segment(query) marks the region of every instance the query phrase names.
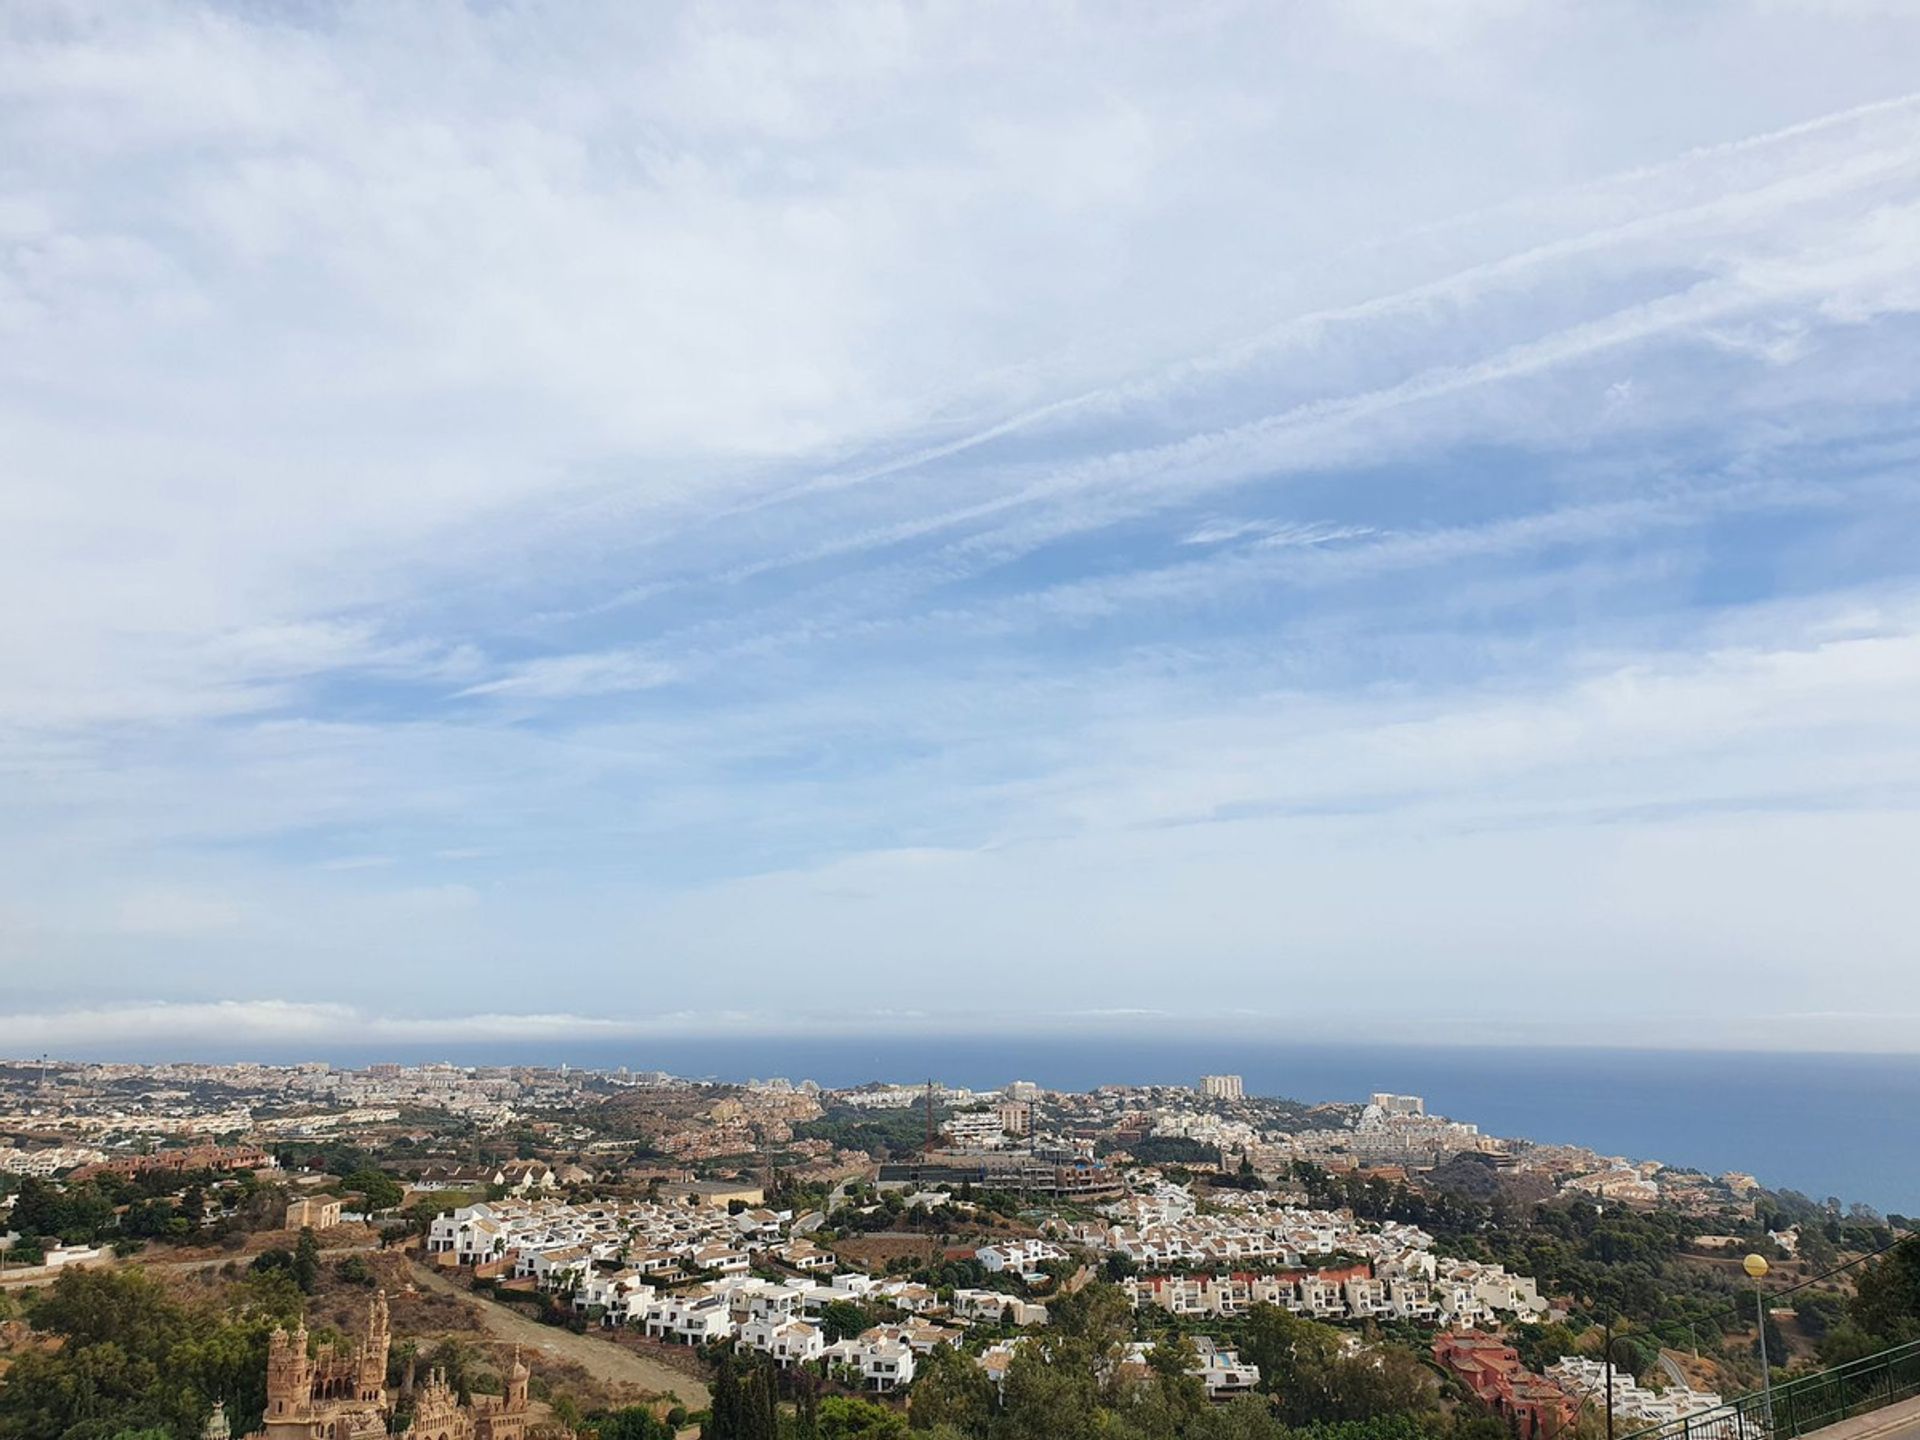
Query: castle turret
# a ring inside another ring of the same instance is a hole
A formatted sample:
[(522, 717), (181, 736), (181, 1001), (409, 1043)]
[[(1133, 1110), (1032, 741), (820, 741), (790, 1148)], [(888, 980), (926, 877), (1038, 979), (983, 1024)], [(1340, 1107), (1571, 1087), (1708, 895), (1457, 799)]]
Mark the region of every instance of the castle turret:
[(376, 1290), (369, 1312), (365, 1342), (360, 1353), (358, 1397), (361, 1401), (378, 1405), (384, 1405), (391, 1338), (389, 1310), (386, 1291)]
[(270, 1340), (267, 1381), (268, 1402), (266, 1411), (268, 1418), (285, 1418), (301, 1414), (311, 1399), (313, 1369), (308, 1354), (308, 1333), (302, 1321), (291, 1334), (277, 1327)]
[(435, 1367), (415, 1392), (412, 1429), (423, 1434), (439, 1433), (438, 1427), (449, 1427), (459, 1423), (463, 1415), (454, 1392), (446, 1382), (443, 1371)]
[(511, 1414), (527, 1410), (530, 1372), (522, 1360), (520, 1347), (516, 1345), (505, 1385), (505, 1410)]
[(203, 1440), (231, 1440), (230, 1428), (224, 1408), (224, 1402), (217, 1400), (203, 1430)]

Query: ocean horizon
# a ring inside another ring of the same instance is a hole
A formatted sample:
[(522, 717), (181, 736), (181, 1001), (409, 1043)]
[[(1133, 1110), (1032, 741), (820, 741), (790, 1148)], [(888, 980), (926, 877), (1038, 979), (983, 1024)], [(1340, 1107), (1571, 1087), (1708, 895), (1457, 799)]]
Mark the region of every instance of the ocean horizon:
[(1600, 1152), (1709, 1171), (1750, 1172), (1766, 1185), (1908, 1215), (1920, 1214), (1920, 1056), (1910, 1055), (1262, 1042), (1233, 1035), (1206, 1042), (1125, 1036), (817, 1036), (733, 1035), (518, 1045), (481, 1042), (435, 1045), (430, 1053), (400, 1055), (391, 1047), (323, 1046), (295, 1056), (263, 1054), (261, 1046), (204, 1059), (320, 1059), (348, 1067), (380, 1061), (569, 1065), (591, 1069), (663, 1070), (686, 1078), (734, 1081), (780, 1077), (840, 1088), (871, 1081), (925, 1081), (989, 1090), (1020, 1078), (1062, 1091), (1112, 1083), (1192, 1085), (1202, 1073), (1240, 1073), (1250, 1094), (1316, 1102), (1361, 1100), (1373, 1090), (1422, 1095), (1432, 1112), (1475, 1124), (1495, 1136), (1588, 1146)]

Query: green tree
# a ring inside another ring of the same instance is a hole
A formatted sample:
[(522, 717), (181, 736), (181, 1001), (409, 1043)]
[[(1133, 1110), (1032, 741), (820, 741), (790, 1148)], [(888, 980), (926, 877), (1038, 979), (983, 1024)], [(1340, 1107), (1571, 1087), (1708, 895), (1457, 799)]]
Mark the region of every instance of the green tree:
[(158, 1428), (172, 1440), (196, 1438), (215, 1399), (224, 1400), (240, 1434), (255, 1428), (263, 1410), (266, 1349), (274, 1318), (261, 1312), (230, 1315), (211, 1306), (189, 1307), (139, 1271), (89, 1271), (66, 1272), (33, 1308), (34, 1328), (61, 1341), (56, 1350), (26, 1352), (17, 1359), (0, 1386), (0, 1440), (108, 1440), (123, 1431), (142, 1433)]
[(95, 1243), (115, 1227), (115, 1199), (93, 1181), (62, 1187), (38, 1177), (26, 1177), (22, 1181), (7, 1223), (23, 1237), (53, 1236), (68, 1244)]
[(597, 1440), (673, 1440), (673, 1431), (652, 1410), (642, 1406), (632, 1406), (600, 1416), (595, 1423), (597, 1430)]
[(1815, 1291), (1804, 1294), (1795, 1303), (1796, 1318), (1803, 1332), (1815, 1340), (1820, 1340), (1846, 1321), (1849, 1316), (1849, 1305), (1846, 1297), (1836, 1293)]
[(995, 1440), (1096, 1440), (1103, 1432), (1101, 1379), (1083, 1342), (1049, 1336), (1031, 1338), (1012, 1359), (1002, 1383), (1002, 1413), (994, 1431)]
[(1290, 1426), (1359, 1421), (1390, 1414), (1413, 1414), (1434, 1409), (1438, 1399), (1431, 1375), (1410, 1352), (1381, 1346), (1355, 1355), (1346, 1354), (1343, 1333), (1328, 1326), (1297, 1317), (1279, 1308), (1260, 1304), (1249, 1313), (1243, 1354), (1262, 1371), (1262, 1388), (1277, 1397), (1281, 1418)]
[(1148, 1402), (1161, 1417), (1164, 1427), (1182, 1434), (1206, 1406), (1205, 1388), (1193, 1372), (1197, 1367), (1199, 1357), (1191, 1340), (1178, 1335), (1160, 1340), (1148, 1353), (1148, 1362), (1151, 1378), (1148, 1385)]
[(403, 1187), (382, 1171), (369, 1167), (354, 1170), (343, 1178), (340, 1188), (361, 1194), (369, 1211), (385, 1210), (399, 1205), (404, 1195)]
[(302, 1293), (312, 1295), (319, 1279), (320, 1251), (317, 1239), (311, 1227), (303, 1227), (295, 1247), (291, 1269), (295, 1281)]
[(852, 1301), (832, 1301), (821, 1307), (820, 1318), (824, 1338), (829, 1345), (842, 1339), (861, 1334), (874, 1323), (865, 1308)]
[(745, 1433), (749, 1440), (778, 1440), (777, 1381), (773, 1365), (763, 1360), (751, 1365), (745, 1378), (743, 1416), (746, 1422)]
[(716, 1370), (709, 1415), (701, 1430), (702, 1440), (745, 1440), (746, 1433), (743, 1420), (743, 1400), (737, 1363), (733, 1350), (729, 1348), (721, 1354)]
[(1197, 1416), (1185, 1433), (1184, 1440), (1289, 1440), (1288, 1433), (1273, 1415), (1267, 1400), (1254, 1396), (1243, 1396), (1224, 1405), (1210, 1407)]
[(1544, 1324), (1528, 1322), (1512, 1326), (1511, 1337), (1524, 1365), (1537, 1372), (1545, 1370), (1548, 1366), (1577, 1349), (1576, 1338), (1570, 1326), (1557, 1322)]
[(909, 1418), (912, 1429), (923, 1432), (944, 1425), (971, 1436), (984, 1436), (992, 1416), (994, 1396), (990, 1380), (974, 1359), (951, 1347), (938, 1345), (920, 1366), (912, 1389)]
[(904, 1440), (910, 1433), (906, 1418), (899, 1411), (856, 1397), (828, 1396), (818, 1403), (817, 1432), (821, 1440)]
[(1920, 1237), (1907, 1239), (1861, 1270), (1851, 1308), (1851, 1317), (1858, 1330), (1889, 1345), (1920, 1338)]
[(1096, 1281), (1071, 1294), (1049, 1301), (1050, 1326), (1057, 1334), (1083, 1342), (1098, 1355), (1108, 1355), (1131, 1338), (1133, 1331), (1133, 1314), (1125, 1292), (1111, 1283)]

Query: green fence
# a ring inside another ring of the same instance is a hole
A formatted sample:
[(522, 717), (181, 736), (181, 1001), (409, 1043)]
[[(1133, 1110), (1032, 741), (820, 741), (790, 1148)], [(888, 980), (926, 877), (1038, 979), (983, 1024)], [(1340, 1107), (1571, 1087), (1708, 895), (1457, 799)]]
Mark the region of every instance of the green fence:
[(1622, 1440), (1789, 1440), (1920, 1393), (1920, 1342), (1913, 1342), (1839, 1366), (1774, 1385), (1770, 1399), (1763, 1391), (1744, 1395), (1712, 1409), (1630, 1433)]

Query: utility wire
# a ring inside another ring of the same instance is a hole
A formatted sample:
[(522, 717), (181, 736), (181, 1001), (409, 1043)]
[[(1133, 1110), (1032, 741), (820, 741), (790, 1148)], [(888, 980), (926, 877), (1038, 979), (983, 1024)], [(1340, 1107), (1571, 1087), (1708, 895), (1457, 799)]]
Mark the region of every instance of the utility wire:
[[(1903, 1244), (1920, 1237), (1920, 1232), (1911, 1231), (1897, 1235), (1887, 1244), (1857, 1256), (1832, 1268), (1771, 1292), (1761, 1292), (1768, 1298), (1780, 1298), (1811, 1286), (1887, 1253)], [(1721, 1311), (1711, 1313), (1689, 1322), (1667, 1320), (1648, 1323), (1643, 1330), (1626, 1332), (1630, 1334), (1657, 1332), (1663, 1326), (1686, 1325), (1689, 1329), (1714, 1323), (1731, 1316), (1744, 1321), (1745, 1303), (1741, 1301)]]

